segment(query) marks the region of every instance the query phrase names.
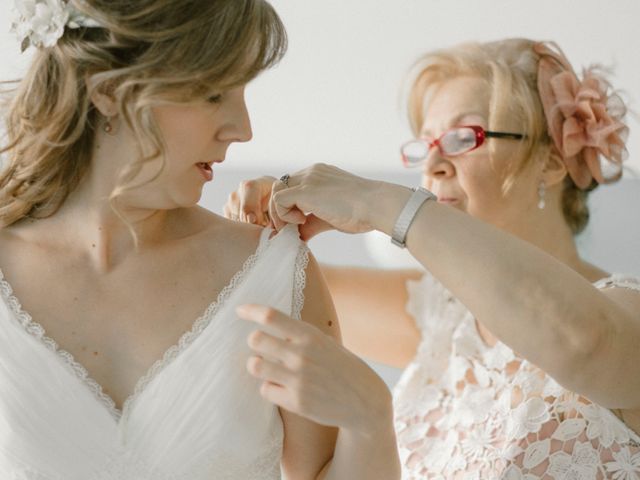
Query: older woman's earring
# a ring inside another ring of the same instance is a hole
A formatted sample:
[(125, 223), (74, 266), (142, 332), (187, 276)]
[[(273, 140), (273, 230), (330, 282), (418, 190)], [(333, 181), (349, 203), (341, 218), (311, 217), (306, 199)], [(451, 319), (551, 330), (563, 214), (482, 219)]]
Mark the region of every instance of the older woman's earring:
[(545, 208), (546, 202), (545, 203), (546, 186), (544, 180), (543, 180), (539, 183), (538, 188), (538, 195), (539, 199), (538, 204), (538, 208), (542, 210), (543, 209)]

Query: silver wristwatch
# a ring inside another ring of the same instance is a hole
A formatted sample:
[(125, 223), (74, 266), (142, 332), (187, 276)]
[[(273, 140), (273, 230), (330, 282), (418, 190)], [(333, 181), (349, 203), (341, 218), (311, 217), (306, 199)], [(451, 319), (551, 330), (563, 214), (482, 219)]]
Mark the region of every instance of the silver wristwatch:
[(405, 243), (408, 230), (418, 211), (423, 204), (429, 200), (437, 200), (437, 197), (433, 193), (422, 187), (412, 188), (413, 193), (404, 207), (399, 216), (394, 227), (391, 238), (392, 243), (402, 248), (406, 247)]

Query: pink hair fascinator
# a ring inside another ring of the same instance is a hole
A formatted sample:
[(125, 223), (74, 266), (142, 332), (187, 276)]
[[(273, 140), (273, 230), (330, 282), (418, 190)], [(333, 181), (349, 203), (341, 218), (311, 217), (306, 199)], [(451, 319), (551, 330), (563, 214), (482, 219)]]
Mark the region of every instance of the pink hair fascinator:
[(560, 48), (553, 42), (541, 42), (534, 45), (534, 50), (540, 57), (538, 69), (538, 88), (548, 125), (549, 133), (557, 149), (563, 157), (569, 174), (577, 186), (582, 189), (588, 188), (594, 179), (599, 183), (608, 183), (619, 179), (622, 175), (622, 163), (627, 155), (625, 144), (629, 128), (621, 121), (627, 111), (621, 98), (615, 93), (609, 94), (610, 83), (592, 67), (583, 70), (583, 79), (579, 80)]

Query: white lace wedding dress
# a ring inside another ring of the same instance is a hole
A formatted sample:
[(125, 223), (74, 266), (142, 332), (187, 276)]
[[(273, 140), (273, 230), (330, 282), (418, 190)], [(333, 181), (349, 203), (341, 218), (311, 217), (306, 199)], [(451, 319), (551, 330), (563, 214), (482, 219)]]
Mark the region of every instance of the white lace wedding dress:
[[(469, 311), (430, 275), (426, 274), (421, 281), (408, 281), (409, 298), (407, 309), (415, 318), (423, 335), (416, 357), (404, 372), (394, 391), (396, 429), (404, 480), (432, 479), (571, 480), (612, 479), (617, 480), (640, 480), (640, 437), (609, 410), (563, 388), (550, 377), (500, 342), (490, 348), (479, 335), (475, 320)], [(640, 279), (615, 275), (594, 284), (599, 288), (616, 286), (640, 291)]]
[(193, 326), (138, 382), (135, 391), (126, 401), (121, 412), (115, 408), (114, 403), (67, 352), (63, 351), (21, 307), (8, 282), (0, 273), (0, 480), (279, 480), (283, 435), (282, 422), (276, 407), (262, 399), (258, 390), (260, 383), (246, 372), (246, 360), (251, 353), (245, 339), (256, 324), (236, 318), (235, 306), (245, 303), (267, 304), (298, 318), (302, 307), (308, 251), (298, 238), (296, 227), (292, 225), (269, 240), (270, 229), (263, 230), (258, 249)]

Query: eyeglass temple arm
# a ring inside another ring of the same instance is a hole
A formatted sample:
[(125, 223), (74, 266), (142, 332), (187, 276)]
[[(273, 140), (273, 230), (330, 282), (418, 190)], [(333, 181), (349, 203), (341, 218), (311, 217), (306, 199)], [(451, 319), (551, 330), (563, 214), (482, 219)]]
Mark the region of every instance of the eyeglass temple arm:
[(485, 137), (504, 138), (521, 139), (526, 138), (526, 135), (515, 133), (501, 132), (489, 131), (485, 131)]

